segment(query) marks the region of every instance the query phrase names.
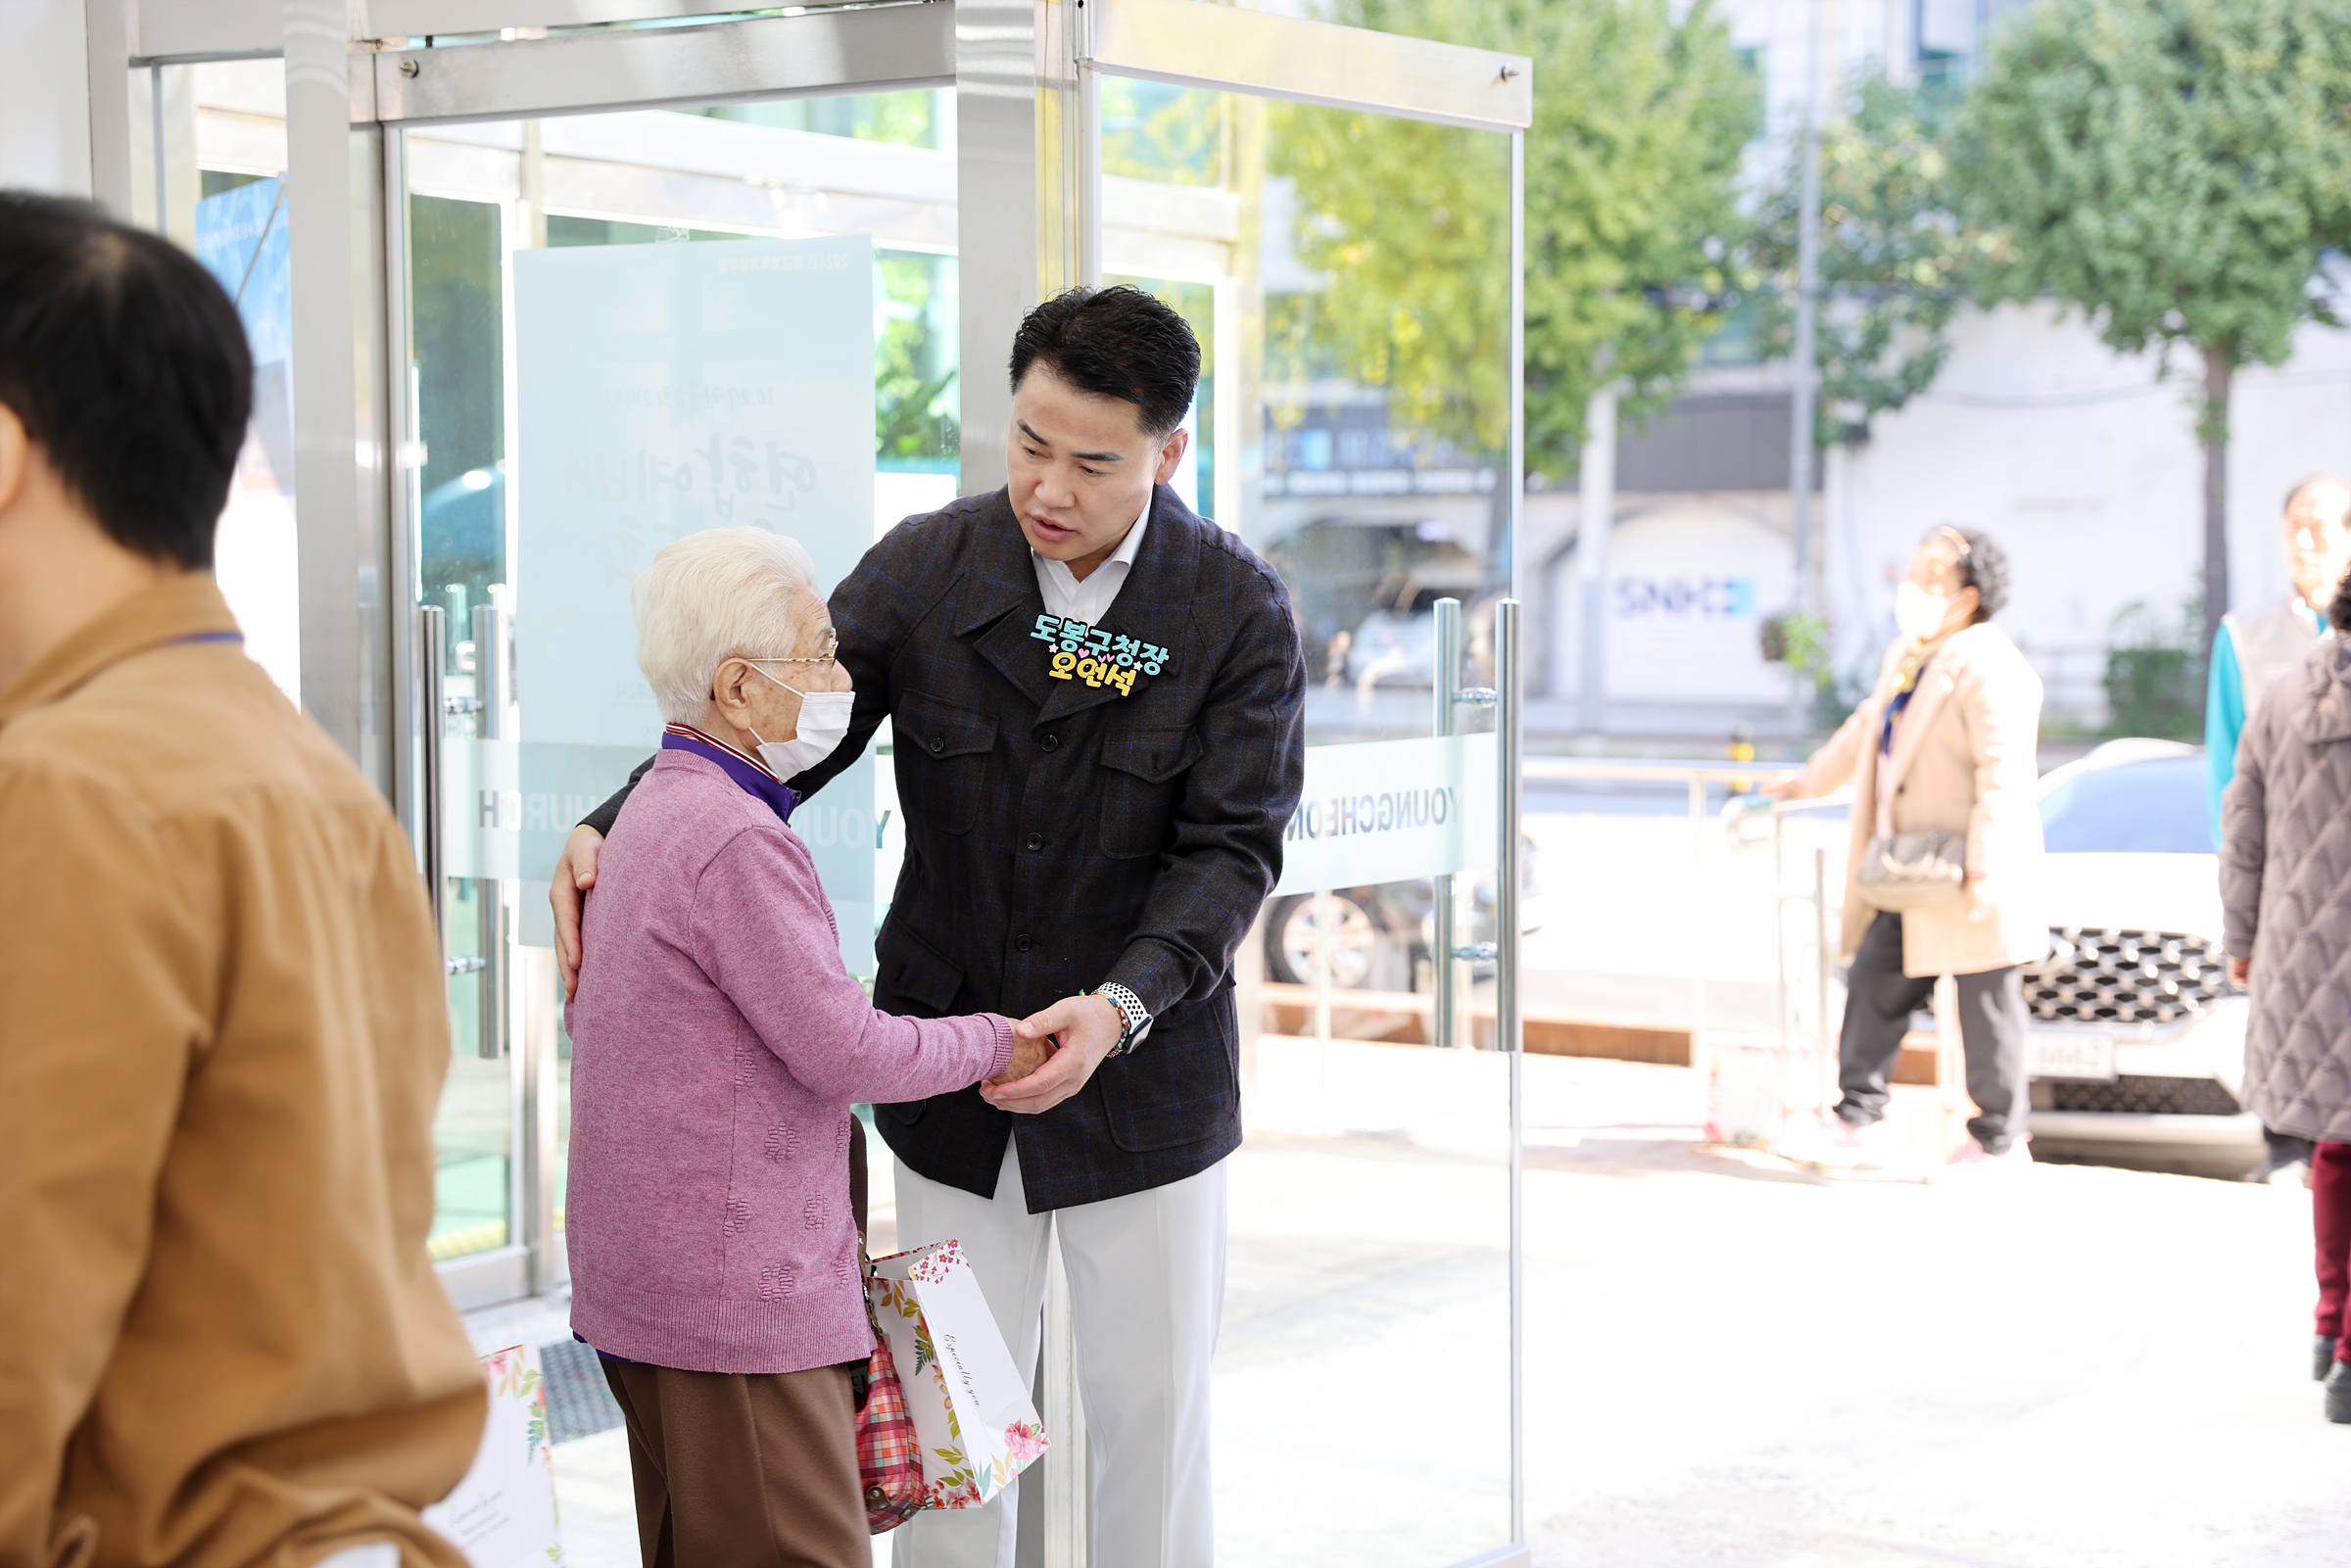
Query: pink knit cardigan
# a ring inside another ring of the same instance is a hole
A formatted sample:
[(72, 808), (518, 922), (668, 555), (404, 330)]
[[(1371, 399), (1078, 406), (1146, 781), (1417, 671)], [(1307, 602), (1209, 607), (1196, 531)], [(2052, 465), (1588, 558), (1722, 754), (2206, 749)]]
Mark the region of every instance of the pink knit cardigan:
[(580, 984), (565, 1016), (574, 1050), (566, 1224), (576, 1334), (602, 1353), (632, 1360), (712, 1372), (789, 1372), (865, 1357), (872, 1344), (857, 1274), (845, 1158), (851, 1103), (920, 1100), (1001, 1072), (1013, 1052), (1009, 1025), (991, 1015), (923, 1022), (878, 1013), (840, 963), (835, 922), (805, 844), (769, 808), (701, 755), (666, 749), (630, 797), (600, 856), (598, 882), (586, 901)]

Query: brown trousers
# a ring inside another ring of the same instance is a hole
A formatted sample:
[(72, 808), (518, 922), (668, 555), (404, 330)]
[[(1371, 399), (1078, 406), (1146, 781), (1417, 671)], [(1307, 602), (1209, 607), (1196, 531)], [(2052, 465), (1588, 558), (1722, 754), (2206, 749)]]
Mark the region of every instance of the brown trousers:
[(872, 1550), (855, 1448), (855, 1407), (847, 1365), (780, 1374), (724, 1374), (605, 1360), (602, 1370), (626, 1420), (644, 1568), (871, 1568)]

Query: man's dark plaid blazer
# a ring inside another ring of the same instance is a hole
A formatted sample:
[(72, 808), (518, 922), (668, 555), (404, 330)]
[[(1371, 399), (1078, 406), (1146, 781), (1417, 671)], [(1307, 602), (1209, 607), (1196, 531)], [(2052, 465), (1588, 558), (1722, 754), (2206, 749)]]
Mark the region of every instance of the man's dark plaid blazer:
[[(922, 1018), (993, 1011), (1018, 1018), (1106, 980), (1131, 986), (1156, 1021), (1134, 1052), (1106, 1059), (1080, 1094), (1039, 1117), (1017, 1117), (988, 1105), (975, 1089), (875, 1109), (884, 1139), (918, 1173), (983, 1196), (993, 1195), (1008, 1137), (1017, 1131), (1028, 1210), (1038, 1212), (1165, 1185), (1214, 1165), (1241, 1141), (1231, 956), (1279, 875), (1282, 833), (1301, 794), (1304, 668), (1288, 593), (1264, 560), (1159, 486), (1140, 551), (1099, 629), (1170, 650), (1173, 660), (1130, 691), (1051, 675), (1051, 647), (1034, 635), (1044, 610), (1030, 548), (1003, 490), (901, 522), (840, 583), (829, 602), (856, 695), (851, 731), (833, 756), (790, 783), (809, 794), (848, 765), (887, 717), (906, 832), (905, 865), (878, 941), (877, 1005)], [(608, 832), (626, 788), (587, 821)]]

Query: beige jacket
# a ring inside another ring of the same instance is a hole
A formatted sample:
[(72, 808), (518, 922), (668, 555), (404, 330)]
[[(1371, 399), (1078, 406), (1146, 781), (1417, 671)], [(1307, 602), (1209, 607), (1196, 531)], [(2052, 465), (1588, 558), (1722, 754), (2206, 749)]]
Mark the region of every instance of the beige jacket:
[[(2043, 685), (2005, 633), (1987, 621), (1949, 635), (1921, 674), (1917, 689), (1896, 728), (1892, 760), (1894, 829), (1898, 832), (1938, 830), (1966, 835), (1968, 872), (1985, 877), (1974, 914), (1957, 904), (1903, 915), (1904, 973), (1912, 977), (1978, 973), (2040, 960), (2047, 952), (2047, 931), (2039, 897), (2043, 846), (2037, 798), (2037, 738)], [(1888, 649), (1872, 693), (1807, 763), (1797, 789), (1804, 796), (1822, 795), (1849, 782), (1856, 786), (1842, 928), (1842, 953), (1854, 954), (1876, 912), (1859, 898), (1854, 875), (1875, 826), (1879, 729), (1911, 640), (1902, 637)]]
[(437, 944), (410, 848), (375, 789), (229, 640), (236, 624), (209, 575), (190, 575), (142, 592), (87, 624), (0, 696), (0, 1568), (299, 1567), (363, 1540), (397, 1541), (409, 1568), (463, 1568), (463, 1558), (418, 1519), (468, 1467), (484, 1426), (485, 1389), (463, 1330), (425, 1254), (433, 1207), (432, 1117), (451, 1053)]

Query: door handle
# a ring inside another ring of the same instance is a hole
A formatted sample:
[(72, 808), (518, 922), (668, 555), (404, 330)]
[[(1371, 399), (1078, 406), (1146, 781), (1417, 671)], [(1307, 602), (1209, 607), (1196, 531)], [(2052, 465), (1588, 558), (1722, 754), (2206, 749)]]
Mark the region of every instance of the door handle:
[(444, 720), (449, 710), (446, 689), (446, 611), (437, 605), (419, 605), (413, 610), (414, 663), (421, 681), (418, 745), (421, 802), (419, 828), (421, 871), (427, 890), (437, 936), (445, 937), (443, 822)]

